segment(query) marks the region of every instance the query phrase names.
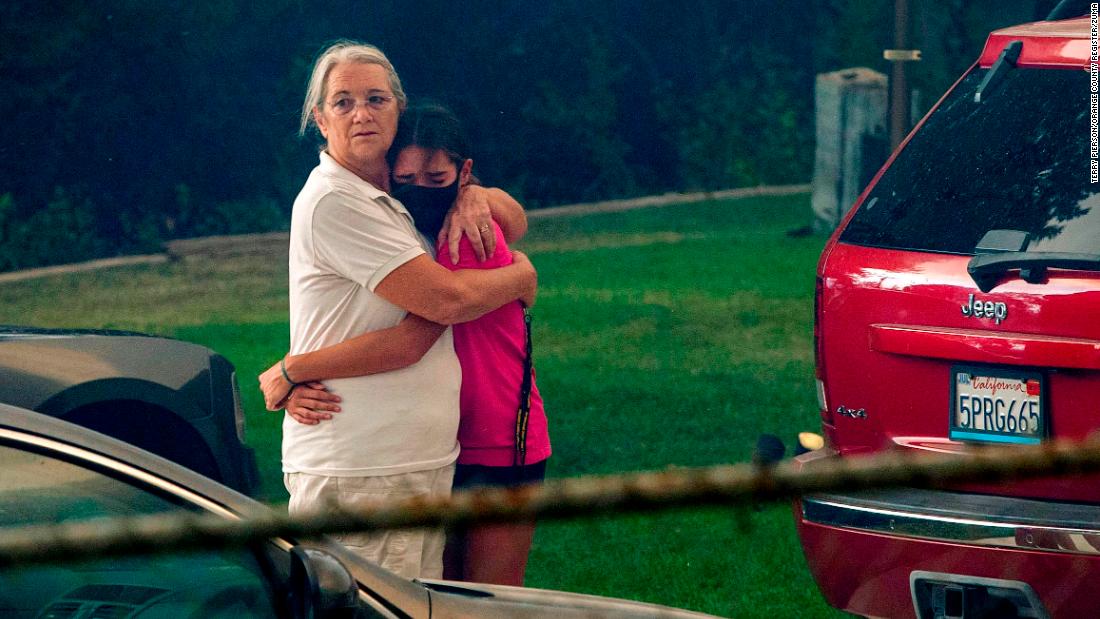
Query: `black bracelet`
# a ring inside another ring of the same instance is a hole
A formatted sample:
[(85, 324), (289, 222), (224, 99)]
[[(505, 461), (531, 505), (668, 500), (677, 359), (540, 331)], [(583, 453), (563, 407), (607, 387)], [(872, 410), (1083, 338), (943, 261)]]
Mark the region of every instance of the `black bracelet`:
[(281, 372), (283, 377), (286, 381), (292, 388), (297, 386), (301, 384), (294, 381), (290, 378), (286, 369), (285, 362), (285, 356), (280, 362), (280, 366)]

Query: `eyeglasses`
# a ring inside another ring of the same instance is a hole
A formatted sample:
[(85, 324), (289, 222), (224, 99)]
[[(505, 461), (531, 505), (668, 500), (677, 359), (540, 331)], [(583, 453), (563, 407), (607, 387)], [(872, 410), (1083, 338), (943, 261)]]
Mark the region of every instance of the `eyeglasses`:
[(339, 96), (328, 103), (333, 112), (338, 115), (346, 115), (354, 111), (358, 105), (364, 105), (375, 111), (380, 111), (386, 109), (394, 102), (395, 98), (393, 95), (373, 94), (366, 97), (366, 99), (361, 101), (349, 96)]

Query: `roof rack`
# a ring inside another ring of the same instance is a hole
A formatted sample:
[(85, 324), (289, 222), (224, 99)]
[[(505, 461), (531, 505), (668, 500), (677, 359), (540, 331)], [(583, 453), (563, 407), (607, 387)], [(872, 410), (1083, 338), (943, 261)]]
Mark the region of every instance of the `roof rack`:
[(1090, 13), (1089, 0), (1061, 0), (1050, 13), (1044, 21), (1054, 21), (1086, 15)]

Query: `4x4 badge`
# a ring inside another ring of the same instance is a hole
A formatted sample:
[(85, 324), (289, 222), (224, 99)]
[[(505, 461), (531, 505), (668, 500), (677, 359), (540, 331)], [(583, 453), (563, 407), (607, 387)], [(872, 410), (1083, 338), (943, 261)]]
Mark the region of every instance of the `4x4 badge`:
[(994, 319), (996, 324), (1000, 324), (1007, 316), (1007, 305), (1003, 302), (983, 301), (976, 299), (974, 294), (971, 293), (967, 302), (962, 305), (961, 309), (963, 316), (979, 318), (986, 317)]

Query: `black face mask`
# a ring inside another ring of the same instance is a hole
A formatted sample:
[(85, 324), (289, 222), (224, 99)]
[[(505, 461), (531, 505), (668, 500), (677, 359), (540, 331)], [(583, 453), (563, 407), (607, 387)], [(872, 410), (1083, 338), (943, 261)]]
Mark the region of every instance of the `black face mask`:
[(416, 228), (430, 240), (434, 243), (442, 227), (446, 214), (457, 198), (459, 187), (458, 178), (450, 186), (442, 187), (426, 187), (410, 184), (403, 184), (395, 183), (393, 187), (392, 196), (400, 201), (412, 217)]

